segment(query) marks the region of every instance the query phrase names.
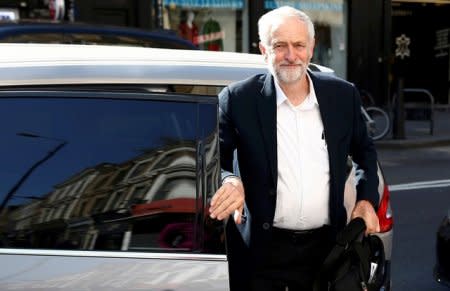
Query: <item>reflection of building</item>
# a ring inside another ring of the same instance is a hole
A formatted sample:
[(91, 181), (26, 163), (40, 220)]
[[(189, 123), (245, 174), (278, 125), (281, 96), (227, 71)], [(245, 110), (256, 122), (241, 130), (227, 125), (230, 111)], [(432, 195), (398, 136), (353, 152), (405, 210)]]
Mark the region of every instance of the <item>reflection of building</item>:
[(67, 236), (63, 235), (61, 230), (66, 228), (69, 220), (82, 195), (84, 195), (86, 188), (95, 177), (96, 171), (92, 169), (87, 169), (73, 176), (64, 182), (54, 186), (54, 191), (45, 196), (45, 200), (42, 201), (38, 223), (34, 222), (33, 229), (35, 230), (34, 235), (34, 239), (38, 245), (44, 246), (54, 246), (54, 244), (61, 244), (69, 239)]
[[(15, 206), (8, 205), (0, 218), (0, 242), (11, 247), (81, 250), (154, 251), (170, 248), (185, 252), (206, 252), (213, 249), (217, 253), (224, 253), (223, 222), (210, 220), (207, 212), (208, 198), (217, 188), (220, 174), (218, 144), (217, 106), (213, 97), (188, 100), (136, 99), (108, 99), (86, 98), (37, 100), (31, 105), (28, 99), (13, 110), (14, 116), (10, 122), (24, 120), (36, 127), (47, 128), (49, 116), (58, 122), (58, 130), (55, 134), (71, 141), (63, 151), (33, 174), (21, 190), (25, 195), (14, 197)], [(22, 157), (22, 151), (16, 150), (4, 168), (27, 168), (29, 158)], [(21, 140), (9, 139), (5, 147), (21, 147)], [(30, 108), (43, 118), (27, 119)], [(38, 147), (32, 147), (29, 151), (31, 157), (43, 150)], [(71, 114), (63, 114), (68, 105), (71, 109)], [(83, 120), (78, 119), (81, 111), (86, 115)], [(157, 207), (162, 208), (156, 212), (147, 210)]]
[[(157, 219), (159, 229), (171, 220), (176, 219), (192, 224), (196, 215), (195, 204), (197, 194), (196, 175), (196, 151), (194, 145), (183, 144), (150, 151), (134, 159), (118, 165), (102, 164), (74, 175), (69, 179), (55, 186), (53, 191), (45, 196), (42, 200), (29, 202), (13, 210), (8, 214), (9, 224), (5, 227), (10, 234), (16, 236), (16, 242), (26, 239), (37, 247), (78, 247), (82, 249), (124, 249), (144, 247), (151, 240), (156, 244), (160, 243), (157, 238), (151, 238), (153, 230), (148, 219)], [(206, 159), (211, 160), (215, 153), (216, 142), (214, 138), (208, 146)], [(169, 209), (154, 212), (147, 210), (157, 203), (170, 205)], [(215, 173), (217, 168), (209, 167), (208, 172)], [(176, 216), (164, 217), (164, 213), (178, 214)], [(209, 174), (210, 178), (218, 179)], [(213, 164), (218, 167), (217, 161)], [(209, 189), (215, 186), (210, 184)]]
[(14, 210), (13, 218), (10, 222), (16, 222), (9, 226), (13, 234), (18, 245), (24, 244), (25, 245), (29, 244), (34, 238), (30, 236), (33, 232), (32, 226), (39, 218), (42, 207), (42, 201), (38, 200), (34, 200), (27, 204), (22, 207), (19, 207)]
[[(176, 197), (184, 197), (195, 198), (196, 194), (195, 179), (195, 152), (194, 147), (181, 146), (152, 151), (126, 163), (128, 171), (124, 174), (123, 169), (114, 175), (118, 182), (112, 185), (108, 201), (97, 205), (103, 205), (98, 213), (90, 213), (96, 223), (90, 234), (95, 242), (89, 247), (103, 249), (127, 249), (135, 242), (133, 228), (135, 221), (131, 210), (137, 205), (142, 205), (154, 200), (164, 200)], [(147, 226), (146, 232), (154, 231)]]

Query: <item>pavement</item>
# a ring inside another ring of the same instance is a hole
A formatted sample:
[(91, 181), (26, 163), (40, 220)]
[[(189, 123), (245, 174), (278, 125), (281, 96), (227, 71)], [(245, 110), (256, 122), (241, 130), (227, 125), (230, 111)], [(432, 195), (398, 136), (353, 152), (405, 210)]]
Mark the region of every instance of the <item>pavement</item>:
[(430, 126), (431, 122), (428, 120), (422, 120), (418, 121), (414, 120), (405, 120), (404, 126), (405, 128), (405, 134), (404, 138), (399, 138), (393, 135), (392, 131), (382, 140), (375, 141), (376, 148), (381, 149), (399, 149), (427, 147), (444, 146), (450, 145), (450, 107), (442, 107), (434, 110), (434, 115), (433, 134), (430, 134)]

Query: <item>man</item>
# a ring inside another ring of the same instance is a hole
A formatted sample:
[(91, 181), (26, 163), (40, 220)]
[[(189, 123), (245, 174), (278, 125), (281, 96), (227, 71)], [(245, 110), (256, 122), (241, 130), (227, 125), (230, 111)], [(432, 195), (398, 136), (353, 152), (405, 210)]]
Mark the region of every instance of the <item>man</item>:
[[(378, 219), (375, 210), (378, 204), (376, 153), (372, 142), (367, 136), (365, 124), (361, 117), (359, 96), (354, 86), (333, 76), (310, 72), (307, 68), (313, 54), (314, 44), (314, 28), (309, 16), (291, 7), (282, 7), (264, 14), (258, 22), (260, 42), (260, 50), (268, 65), (269, 73), (265, 75), (258, 75), (226, 87), (219, 96), (221, 164), (223, 171), (223, 183), (211, 200), (210, 217), (222, 220), (233, 214), (236, 225), (250, 223), (250, 239), (248, 250), (237, 243), (239, 237), (238, 232), (227, 226), (230, 245), (230, 278), (239, 278), (238, 288), (232, 283), (233, 290), (312, 290), (313, 279), (333, 244), (336, 232), (345, 227), (347, 215), (343, 202), (347, 158), (349, 154), (364, 171), (364, 177), (357, 186), (357, 201), (351, 215), (365, 219), (368, 234), (379, 231)], [(237, 149), (241, 178), (232, 175), (234, 149)], [(243, 215), (251, 215), (251, 222), (245, 221)]]

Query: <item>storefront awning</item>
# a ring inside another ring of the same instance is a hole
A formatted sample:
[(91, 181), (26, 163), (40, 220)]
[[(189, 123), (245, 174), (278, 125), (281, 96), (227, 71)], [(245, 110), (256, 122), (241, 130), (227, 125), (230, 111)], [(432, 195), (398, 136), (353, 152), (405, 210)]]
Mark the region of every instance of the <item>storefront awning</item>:
[(274, 9), (283, 6), (290, 6), (301, 10), (308, 14), (314, 22), (324, 23), (331, 25), (342, 25), (344, 17), (344, 5), (343, 0), (307, 0), (303, 1), (293, 0), (265, 0), (264, 5), (266, 9)]
[(171, 6), (176, 6), (190, 8), (220, 8), (239, 9), (243, 9), (244, 5), (244, 0), (164, 0), (164, 5)]

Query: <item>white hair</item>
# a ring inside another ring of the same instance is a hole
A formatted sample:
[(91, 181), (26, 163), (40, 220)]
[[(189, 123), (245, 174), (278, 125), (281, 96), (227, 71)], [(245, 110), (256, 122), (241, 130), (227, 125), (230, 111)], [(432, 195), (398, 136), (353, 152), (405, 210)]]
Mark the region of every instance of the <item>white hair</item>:
[(270, 45), (271, 30), (274, 23), (281, 18), (295, 17), (302, 21), (306, 24), (310, 40), (314, 39), (315, 33), (314, 26), (309, 16), (302, 11), (289, 6), (283, 6), (268, 12), (261, 16), (258, 22), (258, 32), (260, 41), (264, 45)]

